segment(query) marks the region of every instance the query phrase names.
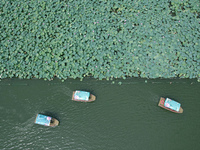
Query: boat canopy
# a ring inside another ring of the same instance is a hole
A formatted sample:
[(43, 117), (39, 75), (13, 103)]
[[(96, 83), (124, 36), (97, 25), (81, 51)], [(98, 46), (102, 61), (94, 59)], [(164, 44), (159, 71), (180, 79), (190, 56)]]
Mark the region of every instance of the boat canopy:
[(179, 111), (181, 104), (175, 101), (168, 98), (166, 98), (164, 105), (166, 107), (176, 111)]
[(51, 122), (52, 117), (47, 116), (39, 114), (38, 114), (36, 118), (35, 123), (38, 124), (48, 126), (50, 125), (50, 120)]
[(89, 100), (90, 92), (80, 91), (76, 91), (74, 95), (74, 99), (79, 100), (84, 100), (88, 101)]

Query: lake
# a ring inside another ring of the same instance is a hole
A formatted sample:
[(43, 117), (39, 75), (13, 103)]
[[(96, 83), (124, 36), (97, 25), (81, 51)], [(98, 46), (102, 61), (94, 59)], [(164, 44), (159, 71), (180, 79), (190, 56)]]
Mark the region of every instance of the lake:
[[(26, 149), (30, 150), (41, 149), (58, 149), (81, 150), (162, 150), (185, 150), (189, 149), (196, 150), (200, 150), (200, 129), (199, 131), (200, 123), (199, 119), (200, 117), (200, 84), (196, 79), (192, 80), (186, 79), (132, 79), (109, 81), (104, 80), (100, 81), (89, 78), (82, 81), (69, 79), (64, 82), (60, 80), (56, 79), (52, 81), (47, 81), (34, 79), (30, 80), (10, 79), (5, 79), (0, 82), (0, 97), (1, 101), (0, 110), (1, 123), (0, 128), (1, 133), (0, 146), (0, 150), (15, 149)], [(170, 98), (180, 102), (184, 111), (183, 114), (177, 114), (166, 110), (157, 106), (161, 96)], [(33, 124), (37, 113), (45, 114), (57, 118), (60, 122), (59, 126), (54, 128)], [(75, 90), (85, 90), (90, 92), (97, 97), (96, 101), (89, 103), (71, 101), (72, 93)]]

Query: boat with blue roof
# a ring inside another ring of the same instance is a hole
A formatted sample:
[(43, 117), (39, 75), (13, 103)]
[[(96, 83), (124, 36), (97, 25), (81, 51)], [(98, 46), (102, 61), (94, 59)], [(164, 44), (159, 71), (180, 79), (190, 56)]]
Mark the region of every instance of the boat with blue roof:
[(37, 114), (36, 118), (34, 123), (36, 124), (40, 124), (41, 125), (53, 127), (58, 126), (59, 122), (58, 120), (52, 117), (40, 114)]
[(91, 102), (96, 100), (96, 96), (95, 96), (89, 92), (77, 90), (75, 91), (73, 91), (72, 100), (76, 101), (85, 102)]
[(159, 106), (170, 111), (177, 113), (183, 113), (183, 108), (182, 110), (181, 104), (169, 98), (165, 98), (161, 97), (158, 105)]

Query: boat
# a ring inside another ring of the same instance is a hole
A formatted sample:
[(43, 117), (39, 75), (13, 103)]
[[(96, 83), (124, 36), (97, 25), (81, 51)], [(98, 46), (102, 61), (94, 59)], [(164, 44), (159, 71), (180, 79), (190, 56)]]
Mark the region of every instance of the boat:
[(58, 120), (52, 117), (40, 114), (37, 114), (36, 118), (34, 123), (36, 124), (40, 124), (41, 125), (53, 127), (58, 126), (59, 122)]
[(161, 97), (159, 102), (158, 105), (159, 106), (163, 108), (173, 112), (176, 113), (183, 113), (183, 108), (182, 110), (181, 104), (169, 98), (166, 98), (166, 99), (162, 97)]
[(92, 94), (90, 92), (75, 90), (77, 91), (73, 91), (72, 100), (76, 101), (85, 102), (91, 102), (96, 100), (96, 97)]

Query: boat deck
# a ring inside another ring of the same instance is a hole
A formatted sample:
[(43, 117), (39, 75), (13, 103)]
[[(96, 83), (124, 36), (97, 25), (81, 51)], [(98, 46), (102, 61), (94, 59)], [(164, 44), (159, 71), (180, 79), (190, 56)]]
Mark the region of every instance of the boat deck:
[(57, 119), (53, 118), (52, 117), (50, 124), (50, 126), (55, 127), (53, 126), (58, 126), (59, 122)]

